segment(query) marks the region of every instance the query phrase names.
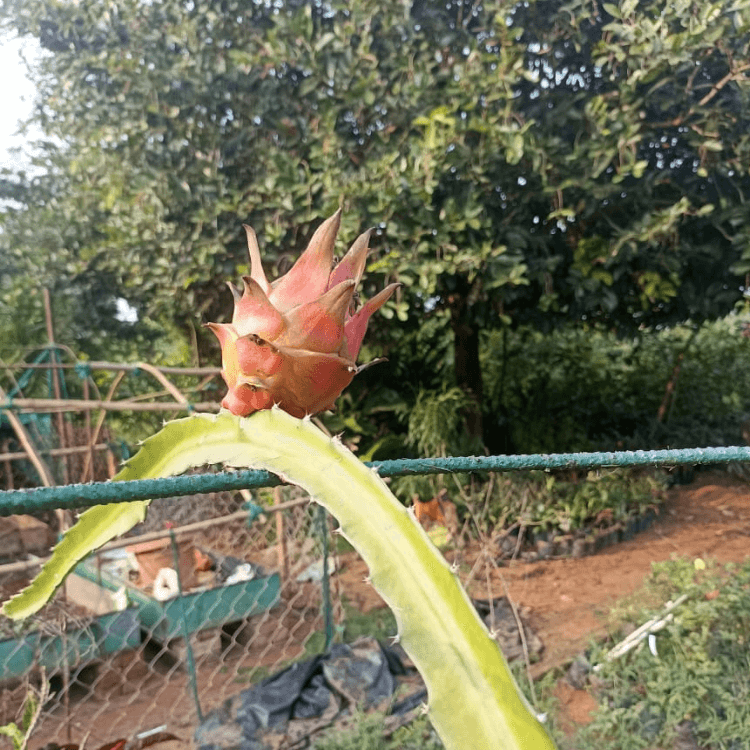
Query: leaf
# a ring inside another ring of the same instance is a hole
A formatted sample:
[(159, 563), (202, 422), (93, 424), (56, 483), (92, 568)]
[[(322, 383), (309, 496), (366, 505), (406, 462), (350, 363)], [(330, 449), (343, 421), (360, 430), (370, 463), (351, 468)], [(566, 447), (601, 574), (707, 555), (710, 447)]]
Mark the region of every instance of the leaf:
[(27, 695), (23, 710), (23, 714), (21, 726), (24, 733), (28, 733), (32, 727), (37, 715), (37, 711), (39, 707), (39, 701), (33, 692), (29, 691)]
[(0, 735), (4, 735), (10, 738), (15, 750), (20, 750), (23, 746), (25, 737), (23, 732), (18, 728), (16, 724), (11, 722), (5, 725), (0, 725)]
[(611, 3), (603, 3), (603, 8), (608, 14), (614, 18), (621, 19), (622, 15), (618, 6)]

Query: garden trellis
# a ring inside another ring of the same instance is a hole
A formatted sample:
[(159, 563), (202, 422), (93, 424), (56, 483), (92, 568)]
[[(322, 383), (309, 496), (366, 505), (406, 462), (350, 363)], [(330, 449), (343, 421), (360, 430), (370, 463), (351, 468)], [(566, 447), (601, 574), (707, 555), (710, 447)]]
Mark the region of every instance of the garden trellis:
[[(166, 376), (198, 376), (203, 378), (193, 392), (201, 393), (220, 372), (219, 368), (156, 367), (147, 363), (132, 364), (78, 360), (66, 346), (50, 343), (37, 351), (32, 361), (11, 365), (0, 364), (9, 383), (7, 390), (0, 385), (0, 431), (5, 425), (7, 434), (0, 435), (0, 460), (4, 461), (6, 472), (6, 489), (14, 488), (10, 461), (28, 460), (33, 467), (37, 481), (46, 486), (57, 484), (55, 475), (66, 485), (72, 481), (70, 458), (82, 454), (84, 461), (79, 482), (94, 478), (95, 455), (100, 452), (106, 453), (110, 478), (115, 472), (114, 453), (120, 453), (125, 459), (128, 454), (125, 444), (116, 445), (101, 439), (105, 416), (114, 412), (143, 412), (172, 413), (218, 410), (214, 402), (193, 402)], [(137, 380), (142, 374), (161, 385), (162, 390), (116, 401), (115, 396), (126, 375)], [(46, 398), (28, 398), (23, 392), (40, 373), (46, 376)], [(91, 391), (99, 393), (94, 373), (114, 373), (107, 395), (91, 398)], [(63, 418), (66, 413), (82, 414), (82, 435), (74, 436), (70, 420)], [(72, 380), (80, 385), (81, 397), (71, 396), (65, 372), (76, 374)], [(44, 457), (59, 460), (59, 470), (55, 472)], [(10, 451), (11, 436), (22, 450)], [(92, 422), (91, 413), (99, 411), (96, 423)], [(157, 400), (166, 395), (173, 400), (166, 402)]]

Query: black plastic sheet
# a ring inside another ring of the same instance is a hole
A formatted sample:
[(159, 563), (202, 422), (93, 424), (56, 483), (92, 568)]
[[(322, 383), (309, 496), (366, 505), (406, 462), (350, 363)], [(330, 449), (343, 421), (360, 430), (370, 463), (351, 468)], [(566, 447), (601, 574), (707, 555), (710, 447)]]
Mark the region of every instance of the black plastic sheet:
[[(241, 692), (210, 713), (196, 730), (195, 743), (199, 750), (268, 750), (276, 745), (272, 739), (290, 733), (302, 737), (332, 723), (337, 716), (353, 707), (365, 710), (373, 708), (387, 708), (397, 684), (397, 677), (408, 674), (398, 650), (384, 645), (372, 638), (363, 638), (351, 644), (335, 644), (328, 653), (297, 663)], [(399, 704), (400, 710), (405, 711), (419, 704), (425, 694), (421, 693)]]

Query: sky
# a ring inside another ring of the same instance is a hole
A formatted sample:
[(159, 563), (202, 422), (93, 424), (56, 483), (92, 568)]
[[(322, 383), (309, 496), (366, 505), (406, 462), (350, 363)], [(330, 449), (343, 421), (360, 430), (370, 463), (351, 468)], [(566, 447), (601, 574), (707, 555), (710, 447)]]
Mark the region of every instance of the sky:
[(18, 54), (24, 43), (28, 49), (29, 42), (0, 37), (0, 69), (3, 81), (1, 87), (3, 95), (2, 101), (3, 105), (0, 109), (0, 168), (24, 167), (27, 163), (23, 156), (11, 154), (11, 149), (16, 146), (23, 146), (24, 138), (14, 135), (18, 128), (18, 122), (31, 114), (34, 94), (34, 87), (27, 78), (25, 68)]
[[(33, 84), (27, 79), (25, 66), (18, 54), (23, 48), (27, 54), (33, 54), (34, 48), (28, 41), (10, 40), (0, 37), (0, 72), (3, 77), (2, 89), (3, 105), (0, 109), (0, 169), (5, 168), (16, 169), (29, 167), (28, 157), (21, 153), (14, 153), (14, 148), (24, 146), (24, 138), (16, 134), (19, 126), (19, 121), (31, 115), (35, 91)], [(118, 297), (116, 318), (126, 322), (136, 322), (138, 312), (124, 299)]]

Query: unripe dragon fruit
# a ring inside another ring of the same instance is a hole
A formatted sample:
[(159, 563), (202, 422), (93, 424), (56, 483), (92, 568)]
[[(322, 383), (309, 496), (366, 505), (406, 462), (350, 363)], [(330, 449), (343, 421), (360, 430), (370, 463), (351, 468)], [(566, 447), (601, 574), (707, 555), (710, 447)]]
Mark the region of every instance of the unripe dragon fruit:
[(354, 299), (356, 287), (363, 273), (368, 251), (369, 231), (359, 236), (342, 260), (334, 267), (334, 246), (340, 225), (340, 209), (316, 230), (307, 248), (287, 274), (272, 283), (268, 282), (262, 267), (256, 234), (246, 225), (251, 273), (243, 278), (243, 292), (229, 284), (235, 299), (234, 313), (230, 324), (208, 323), (222, 347), (222, 375), (229, 389), (221, 405), (239, 417), (276, 405), (297, 418), (332, 408), (336, 399), (361, 368), (355, 363), (371, 316), (390, 298), (399, 284), (391, 284), (357, 310)]

